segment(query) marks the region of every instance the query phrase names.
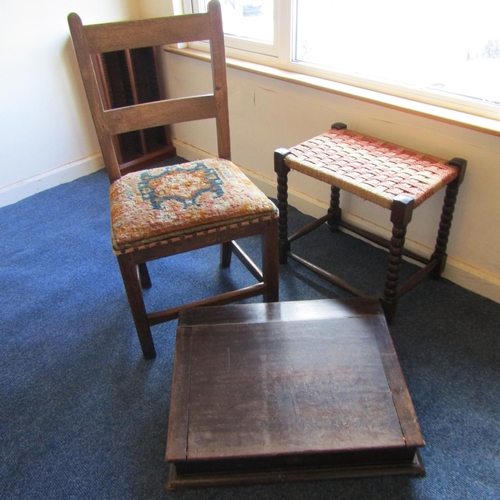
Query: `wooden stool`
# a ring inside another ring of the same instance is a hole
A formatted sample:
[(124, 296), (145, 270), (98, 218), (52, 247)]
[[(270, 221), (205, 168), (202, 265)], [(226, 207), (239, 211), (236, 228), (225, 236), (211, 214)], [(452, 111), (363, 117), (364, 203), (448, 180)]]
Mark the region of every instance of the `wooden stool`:
[(193, 308), (180, 312), (176, 343), (166, 458), (170, 465), (169, 489), (203, 486), (235, 485), (393, 474), (423, 475), (425, 471), (417, 450), (425, 445), (379, 300), (374, 297), (273, 303), (261, 303)]
[[(329, 131), (294, 147), (289, 150), (279, 149), (275, 151), (275, 169), (278, 181), (278, 190), (280, 262), (284, 264), (289, 256), (332, 283), (357, 296), (364, 297), (368, 296), (345, 281), (291, 252), (291, 243), (327, 222), (332, 230), (343, 227), (373, 242), (389, 249), (389, 255), (385, 286), (381, 300), (388, 321), (392, 320), (396, 312), (398, 299), (428, 275), (438, 278), (444, 269), (446, 262), (446, 249), (458, 190), (464, 176), (467, 162), (460, 158), (454, 158), (449, 162), (348, 130), (344, 123), (335, 123)], [(289, 237), (287, 220), (288, 210), (287, 178), (290, 170), (295, 170), (331, 185), (330, 206), (326, 215), (314, 221)], [(446, 191), (435, 248), (431, 258), (426, 258), (404, 249), (406, 229), (412, 217), (412, 211), (446, 185)], [(354, 226), (341, 219), (340, 188), (390, 210), (393, 227), (390, 241)], [(402, 259), (404, 255), (425, 265), (398, 289), (398, 283)]]

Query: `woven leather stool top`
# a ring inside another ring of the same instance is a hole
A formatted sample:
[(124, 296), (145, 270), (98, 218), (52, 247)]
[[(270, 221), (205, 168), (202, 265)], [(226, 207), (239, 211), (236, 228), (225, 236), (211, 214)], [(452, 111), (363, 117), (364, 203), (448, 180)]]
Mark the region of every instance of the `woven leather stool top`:
[(284, 158), (287, 166), (292, 169), (338, 187), (379, 205), (390, 209), (394, 198), (398, 195), (403, 194), (414, 198), (416, 207), (458, 176), (460, 172), (444, 160), (426, 155), (346, 129), (342, 130), (333, 129), (327, 132), (300, 144), (290, 149), (291, 153)]
[(110, 190), (112, 239), (115, 252), (121, 252), (159, 242), (166, 242), (202, 232), (215, 230), (235, 224), (251, 223), (252, 220), (277, 217), (277, 208), (231, 161), (216, 158), (208, 160), (199, 161), (129, 173), (113, 183)]

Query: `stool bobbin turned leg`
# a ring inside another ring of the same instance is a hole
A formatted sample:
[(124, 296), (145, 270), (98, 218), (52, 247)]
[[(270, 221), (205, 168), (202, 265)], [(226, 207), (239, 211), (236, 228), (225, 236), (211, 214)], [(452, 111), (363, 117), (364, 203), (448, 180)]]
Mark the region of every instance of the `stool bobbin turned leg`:
[(330, 205), (328, 211), (328, 225), (331, 231), (335, 231), (338, 230), (340, 220), (341, 222), (342, 212), (340, 206), (340, 189), (335, 186), (331, 186)]
[(388, 263), (384, 293), (381, 299), (382, 304), (388, 323), (392, 320), (396, 312), (398, 297), (397, 292), (397, 288), (402, 261), (407, 226), (411, 220), (414, 206), (414, 198), (404, 195), (397, 195), (393, 201), (391, 209), (391, 221), (393, 225), (392, 236), (390, 242)]
[(285, 163), (285, 158), (289, 153), (288, 149), (282, 148), (275, 150), (274, 157), (274, 166), (277, 177), (277, 182), (278, 186), (277, 191), (277, 197), (278, 201), (277, 205), (279, 210), (278, 228), (279, 250), (279, 259), (281, 264), (287, 264), (287, 253), (290, 249), (290, 244), (288, 240), (288, 189), (287, 185), (290, 169)]
[(455, 205), (460, 185), (462, 182), (466, 171), (467, 161), (461, 158), (453, 158), (448, 164), (460, 170), (457, 178), (446, 186), (445, 196), (442, 211), (435, 248), (430, 260), (433, 261), (437, 259), (438, 263), (431, 273), (431, 277), (438, 279), (444, 270), (446, 263), (447, 256), (446, 251), (449, 236), (452, 222)]
[[(328, 211), (328, 225), (331, 231), (337, 231), (341, 220), (342, 212), (340, 208), (340, 188), (333, 185), (331, 187), (330, 205)], [(339, 130), (343, 130), (347, 129), (347, 125), (338, 121), (337, 123), (332, 124), (331, 129)]]

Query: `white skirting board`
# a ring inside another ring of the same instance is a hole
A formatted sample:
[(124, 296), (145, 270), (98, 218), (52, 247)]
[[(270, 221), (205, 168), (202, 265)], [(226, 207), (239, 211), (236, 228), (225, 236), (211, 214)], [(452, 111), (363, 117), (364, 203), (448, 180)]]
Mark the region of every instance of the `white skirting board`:
[(6, 206), (12, 204), (37, 193), (68, 182), (102, 169), (104, 165), (101, 154), (99, 153), (93, 155), (59, 167), (54, 168), (18, 182), (4, 187), (0, 189), (0, 207)]

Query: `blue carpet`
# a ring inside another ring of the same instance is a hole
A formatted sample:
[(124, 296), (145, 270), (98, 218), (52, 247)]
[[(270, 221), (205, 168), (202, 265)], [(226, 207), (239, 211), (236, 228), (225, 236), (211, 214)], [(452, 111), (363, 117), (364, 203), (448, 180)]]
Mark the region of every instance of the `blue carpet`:
[[(166, 492), (167, 470), (164, 461), (176, 321), (152, 328), (159, 357), (149, 362), (142, 358), (115, 258), (110, 247), (106, 174), (101, 171), (0, 209), (2, 267), (0, 271), (0, 371), (0, 498), (5, 499), (288, 499), (500, 499), (500, 305), (443, 280), (427, 281), (404, 297), (391, 330), (427, 445), (421, 453), (428, 473), (425, 478), (388, 477), (376, 479), (340, 480), (251, 487)], [(218, 248), (210, 248), (149, 265), (154, 284), (146, 299), (151, 306), (166, 307), (187, 297), (196, 298), (254, 281), (236, 259), (227, 271), (218, 268)], [(320, 265), (341, 270), (359, 286), (375, 294), (380, 291), (387, 254), (345, 234), (331, 235), (326, 226), (296, 245), (297, 252), (307, 252)], [(281, 300), (292, 300), (348, 296), (293, 263), (281, 267)], [(258, 255), (259, 243), (252, 238), (243, 244), (251, 255)], [(292, 227), (309, 218), (291, 209)]]

